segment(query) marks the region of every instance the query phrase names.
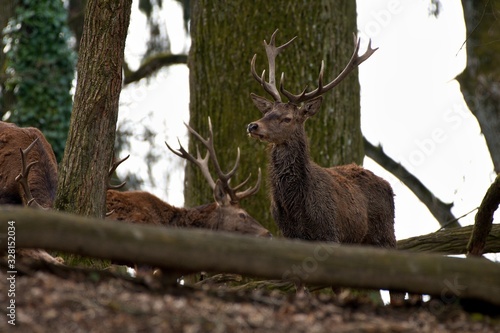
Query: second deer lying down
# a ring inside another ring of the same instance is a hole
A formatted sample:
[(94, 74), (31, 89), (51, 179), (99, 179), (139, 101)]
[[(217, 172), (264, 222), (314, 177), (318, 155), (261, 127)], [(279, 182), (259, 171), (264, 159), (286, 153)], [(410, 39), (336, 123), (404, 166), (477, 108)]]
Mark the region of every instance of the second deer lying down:
[[(232, 170), (227, 173), (223, 173), (218, 162), (213, 144), (213, 136), (211, 124), (209, 119), (209, 139), (204, 139), (195, 131), (187, 125), (188, 130), (208, 149), (205, 158), (201, 158), (198, 151), (197, 158), (188, 153), (181, 145), (178, 152), (167, 146), (170, 150), (177, 155), (193, 163), (199, 168), (210, 185), (213, 191), (215, 202), (192, 208), (177, 208), (166, 203), (150, 193), (137, 191), (123, 192), (108, 189), (107, 196), (107, 210), (112, 213), (107, 218), (117, 220), (123, 220), (141, 224), (155, 224), (176, 227), (201, 228), (239, 233), (264, 237), (271, 237), (270, 232), (240, 207), (239, 202), (243, 199), (256, 193), (261, 185), (260, 169), (257, 184), (253, 187), (241, 192), (237, 192), (247, 181), (233, 188), (229, 186), (229, 181), (235, 173), (239, 164), (239, 150), (235, 165)], [(219, 179), (214, 181), (209, 171), (208, 162), (211, 157)]]
[[(229, 187), (229, 180), (234, 174), (237, 168), (239, 160), (234, 167), (228, 174), (220, 173), (218, 182), (207, 178), (214, 191), (215, 202), (194, 208), (179, 208), (172, 206), (149, 193), (136, 191), (128, 192), (119, 192), (112, 190), (107, 191), (107, 211), (112, 212), (108, 219), (132, 221), (136, 223), (182, 227), (192, 227), (234, 232), (251, 235), (268, 237), (272, 234), (240, 207), (238, 202), (244, 198), (253, 195), (260, 187), (260, 171), (258, 183), (252, 188), (242, 192), (237, 192), (244, 184), (235, 188)], [(52, 208), (54, 202), (57, 185), (57, 163), (51, 147), (41, 132), (35, 128), (21, 128), (13, 124), (0, 121), (0, 204), (28, 205), (45, 208)], [(204, 159), (191, 157), (182, 147), (176, 154), (191, 161), (199, 166), (203, 171), (206, 177), (210, 177), (207, 164), (210, 156), (220, 172), (213, 145), (211, 127), (209, 140), (204, 140), (195, 132), (189, 128), (207, 147), (209, 152)]]

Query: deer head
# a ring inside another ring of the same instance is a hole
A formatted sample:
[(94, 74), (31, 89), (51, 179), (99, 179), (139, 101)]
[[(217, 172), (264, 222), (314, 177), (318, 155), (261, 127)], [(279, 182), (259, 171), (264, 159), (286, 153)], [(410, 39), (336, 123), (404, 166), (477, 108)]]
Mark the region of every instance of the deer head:
[[(257, 182), (254, 186), (242, 191), (240, 191), (249, 181), (251, 175), (244, 181), (240, 184), (234, 187), (230, 186), (230, 181), (238, 169), (240, 160), (240, 151), (238, 147), (236, 161), (232, 169), (226, 173), (222, 171), (214, 148), (212, 124), (209, 117), (209, 135), (207, 139), (204, 138), (187, 124), (185, 124), (189, 132), (197, 138), (207, 150), (205, 157), (201, 157), (200, 152), (197, 147), (197, 156), (196, 158), (185, 150), (179, 142), (180, 149), (176, 150), (172, 149), (166, 142), (167, 147), (176, 155), (185, 159), (197, 166), (200, 170), (212, 189), (214, 194), (214, 198), (217, 205), (217, 219), (215, 229), (226, 231), (233, 231), (246, 234), (252, 234), (268, 237), (272, 235), (264, 228), (242, 208), (240, 207), (239, 202), (245, 198), (253, 195), (259, 190), (261, 181), (261, 170), (259, 169)], [(210, 172), (208, 164), (210, 157), (218, 178), (215, 182)]]
[[(252, 58), (251, 65), (251, 72), (253, 76), (265, 90), (273, 98), (273, 102), (267, 99), (251, 93), (252, 100), (257, 107), (264, 115), (261, 119), (251, 123), (247, 127), (248, 134), (255, 138), (275, 144), (281, 144), (287, 141), (297, 130), (301, 130), (305, 121), (310, 117), (314, 116), (320, 108), (322, 100), (322, 95), (336, 86), (354, 69), (373, 54), (378, 49), (371, 49), (371, 40), (366, 51), (362, 56), (358, 56), (360, 44), (360, 39), (355, 38), (355, 44), (354, 51), (348, 63), (340, 74), (333, 80), (325, 85), (323, 84), (324, 66), (324, 62), (321, 63), (321, 67), (318, 79), (318, 87), (311, 91), (307, 92), (308, 86), (300, 94), (293, 94), (284, 88), (284, 73), (282, 73), (280, 81), (279, 92), (276, 85), (275, 72), (275, 60), (277, 55), (288, 46), (296, 37), (281, 46), (277, 47), (275, 43), (275, 38), (278, 31), (277, 29), (271, 37), (269, 44), (264, 40), (265, 47), (269, 65), (269, 82), (265, 82), (265, 69), (260, 77), (255, 70), (256, 55)], [(280, 93), (284, 95), (288, 100), (286, 103), (282, 101)]]

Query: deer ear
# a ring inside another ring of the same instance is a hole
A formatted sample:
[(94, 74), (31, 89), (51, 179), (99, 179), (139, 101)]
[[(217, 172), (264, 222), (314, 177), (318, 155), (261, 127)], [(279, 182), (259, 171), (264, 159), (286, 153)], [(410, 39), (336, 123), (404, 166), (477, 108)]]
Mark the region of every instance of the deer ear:
[(219, 178), (216, 182), (215, 187), (213, 192), (215, 201), (222, 207), (230, 204), (230, 200), (225, 191), (222, 185), (222, 183)]
[(258, 109), (264, 114), (265, 114), (270, 111), (271, 111), (274, 106), (274, 103), (270, 101), (265, 98), (259, 96), (252, 93), (251, 92), (251, 97), (253, 102)]
[(322, 96), (318, 96), (318, 97), (304, 103), (304, 104), (300, 109), (301, 113), (306, 117), (311, 117), (315, 115), (320, 108), (322, 101)]

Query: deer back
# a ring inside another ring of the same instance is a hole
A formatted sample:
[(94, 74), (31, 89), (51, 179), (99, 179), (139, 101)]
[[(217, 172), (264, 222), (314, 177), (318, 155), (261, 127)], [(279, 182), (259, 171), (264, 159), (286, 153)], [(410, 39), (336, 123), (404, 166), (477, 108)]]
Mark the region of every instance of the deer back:
[(40, 205), (44, 207), (51, 207), (55, 199), (57, 187), (57, 162), (53, 150), (43, 135), (42, 132), (35, 128), (21, 128), (13, 124), (0, 121), (0, 204), (26, 204), (24, 197), (24, 193), (15, 179), (22, 169), (20, 155), (20, 149), (26, 148), (38, 138), (28, 156), (28, 163), (36, 161), (36, 165), (29, 174), (28, 181), (33, 196)]
[(261, 225), (236, 203), (232, 204), (227, 198), (225, 194), (216, 198), (216, 202), (191, 208), (179, 208), (171, 205), (163, 201), (157, 197), (147, 192), (136, 191), (122, 192), (111, 190), (107, 190), (107, 210), (112, 213), (106, 218), (121, 221), (127, 221), (140, 224), (161, 225), (176, 227), (199, 228), (239, 233), (257, 236), (270, 237), (270, 232)]

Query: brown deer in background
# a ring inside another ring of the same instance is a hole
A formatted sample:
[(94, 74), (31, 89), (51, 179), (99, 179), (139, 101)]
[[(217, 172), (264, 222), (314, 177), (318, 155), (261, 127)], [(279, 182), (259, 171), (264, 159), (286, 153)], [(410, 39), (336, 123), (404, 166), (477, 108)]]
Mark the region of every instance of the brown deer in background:
[[(210, 136), (208, 140), (203, 140), (198, 134), (188, 127), (207, 147), (209, 151), (204, 159), (191, 157), (181, 146), (180, 152), (173, 151), (178, 155), (191, 161), (199, 166), (212, 187), (216, 202), (198, 207), (192, 208), (179, 208), (171, 206), (153, 195), (146, 192), (118, 192), (114, 190), (108, 190), (107, 197), (107, 210), (112, 213), (107, 218), (117, 220), (125, 220), (137, 223), (162, 225), (182, 227), (193, 227), (235, 232), (252, 235), (268, 237), (272, 235), (239, 206), (238, 202), (244, 198), (252, 195), (259, 190), (260, 182), (260, 169), (257, 184), (253, 187), (245, 191), (237, 192), (246, 182), (234, 188), (229, 187), (229, 180), (235, 173), (239, 163), (239, 150), (235, 168), (226, 174), (221, 171), (216, 158), (212, 138), (212, 130), (210, 126)], [(46, 208), (52, 208), (57, 188), (57, 161), (50, 145), (40, 131), (35, 128), (22, 128), (10, 123), (0, 122), (0, 204), (25, 205)], [(216, 182), (209, 178), (208, 161), (211, 156), (221, 178)], [(110, 171), (110, 175), (114, 170), (117, 164)]]
[[(168, 148), (177, 155), (193, 163), (199, 168), (213, 190), (215, 202), (192, 208), (177, 208), (166, 203), (150, 193), (137, 191), (123, 192), (108, 189), (107, 196), (107, 209), (110, 213), (109, 219), (130, 221), (141, 224), (156, 224), (176, 227), (201, 228), (239, 233), (264, 237), (271, 237), (270, 232), (240, 207), (239, 201), (256, 193), (260, 186), (261, 174), (259, 169), (258, 181), (255, 186), (241, 192), (237, 192), (248, 182), (249, 178), (236, 187), (230, 187), (229, 182), (238, 168), (240, 155), (239, 148), (236, 161), (232, 170), (227, 173), (222, 172), (218, 162), (213, 143), (212, 125), (209, 118), (209, 139), (204, 139), (186, 123), (188, 130), (207, 148), (207, 155), (202, 159), (198, 151), (197, 159), (190, 154), (181, 146), (177, 152), (167, 144)], [(208, 165), (210, 157), (218, 176), (217, 182), (213, 180)]]
[[(273, 102), (252, 93), (251, 97), (254, 103), (263, 114), (262, 118), (247, 125), (249, 136), (269, 143), (269, 180), (272, 203), (272, 214), (279, 228), (285, 237), (307, 240), (365, 244), (388, 248), (396, 248), (394, 228), (394, 207), (393, 192), (389, 183), (371, 172), (354, 164), (325, 168), (318, 165), (310, 159), (308, 143), (304, 127), (305, 121), (317, 113), (323, 100), (321, 95), (335, 87), (356, 67), (371, 56), (375, 51), (369, 43), (366, 53), (358, 57), (359, 39), (356, 40), (353, 54), (349, 62), (340, 75), (328, 84), (323, 85), (324, 63), (320, 70), (317, 89), (307, 92), (307, 88), (296, 96), (284, 88), (284, 75), (282, 74), (278, 92), (275, 77), (275, 57), (294, 40), (293, 39), (278, 48), (275, 44), (276, 29), (269, 43), (264, 42), (269, 64), (269, 82), (265, 82), (265, 70), (260, 77), (256, 72), (255, 67), (256, 54), (251, 61), (251, 74), (274, 100)], [(287, 97), (288, 102), (282, 102), (280, 93)]]
[[(43, 135), (42, 132), (35, 128), (21, 128), (13, 124), (0, 121), (0, 204), (27, 205), (40, 206), (46, 208), (52, 207), (53, 202), (55, 198), (57, 187), (57, 162), (52, 148)], [(30, 154), (31, 160), (35, 161), (27, 165), (26, 156)], [(20, 150), (25, 147), (26, 149)]]

